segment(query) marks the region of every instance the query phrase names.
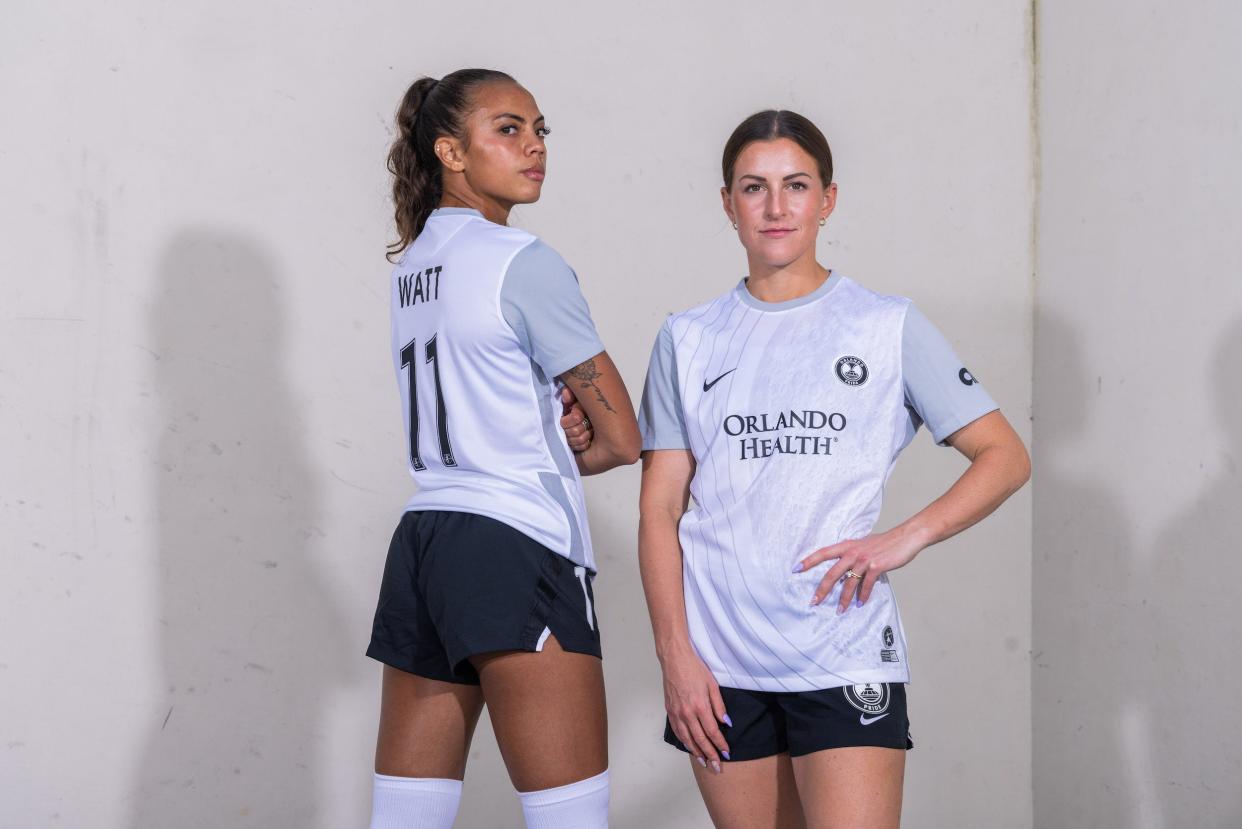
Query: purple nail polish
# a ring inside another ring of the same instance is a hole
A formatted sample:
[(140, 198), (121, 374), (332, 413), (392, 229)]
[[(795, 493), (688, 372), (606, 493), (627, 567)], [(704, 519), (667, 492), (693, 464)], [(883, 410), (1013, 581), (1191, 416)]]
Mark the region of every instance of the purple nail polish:
[(799, 562), (794, 565), (792, 572), (795, 573), (803, 572), (804, 566), (802, 562)]
[(703, 757), (696, 757), (697, 762), (699, 763), (701, 767), (706, 768), (707, 764)]
[(731, 760), (730, 753), (727, 751), (722, 751), (721, 753), (723, 758), (727, 761)]
[(720, 774), (721, 770), (720, 762), (717, 760), (713, 760), (711, 763), (712, 768), (715, 773)]
[(727, 713), (723, 715), (722, 720), (726, 726), (732, 727), (733, 725), (731, 719)]

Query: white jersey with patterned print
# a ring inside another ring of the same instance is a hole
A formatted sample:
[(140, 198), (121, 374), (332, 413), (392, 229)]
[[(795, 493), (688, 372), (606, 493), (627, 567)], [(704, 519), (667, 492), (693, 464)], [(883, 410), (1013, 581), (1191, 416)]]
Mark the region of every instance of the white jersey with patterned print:
[[(767, 691), (807, 691), (847, 685), (910, 680), (905, 639), (889, 579), (882, 575), (867, 602), (838, 615), (839, 583), (819, 606), (810, 606), (811, 597), (833, 560), (794, 574), (793, 565), (816, 549), (870, 534), (880, 513), (884, 487), (896, 459), (922, 422), (910, 399), (907, 315), (916, 313), (905, 298), (879, 295), (835, 274), (811, 295), (784, 303), (760, 302), (742, 284), (717, 300), (668, 318), (657, 345), (640, 415), (645, 449), (690, 448), (697, 464), (690, 488), (693, 504), (679, 524), (686, 610), (692, 643), (722, 686)], [(937, 362), (946, 392), (964, 400), (933, 427), (937, 440), (996, 406), (952, 355)]]
[(581, 566), (595, 570), (580, 476), (560, 426), (559, 375), (603, 351), (575, 276), (558, 254), (527, 231), (491, 223), (473, 209), (438, 209), (400, 259), (391, 275), (392, 348), (406, 432), (409, 468), (419, 488), (405, 509), (471, 512), (500, 520)]

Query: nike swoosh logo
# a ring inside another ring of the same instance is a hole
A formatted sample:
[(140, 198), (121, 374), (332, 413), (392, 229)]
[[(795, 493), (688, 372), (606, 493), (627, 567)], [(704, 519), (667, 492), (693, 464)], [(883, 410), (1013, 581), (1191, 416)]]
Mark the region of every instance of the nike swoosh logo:
[(875, 717), (868, 717), (864, 715), (860, 715), (860, 723), (865, 726), (871, 724), (888, 716), (892, 712), (888, 712)]
[(737, 370), (735, 368), (721, 375), (709, 383), (704, 380), (703, 391), (705, 392), (709, 391), (712, 387), (722, 379)]

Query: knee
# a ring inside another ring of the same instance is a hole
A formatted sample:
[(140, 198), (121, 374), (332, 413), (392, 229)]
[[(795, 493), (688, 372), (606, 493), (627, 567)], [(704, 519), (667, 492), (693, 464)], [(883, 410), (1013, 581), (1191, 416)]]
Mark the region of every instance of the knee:
[(609, 774), (606, 770), (596, 776), (570, 784), (553, 788), (519, 793), (527, 829), (608, 829), (609, 783)]

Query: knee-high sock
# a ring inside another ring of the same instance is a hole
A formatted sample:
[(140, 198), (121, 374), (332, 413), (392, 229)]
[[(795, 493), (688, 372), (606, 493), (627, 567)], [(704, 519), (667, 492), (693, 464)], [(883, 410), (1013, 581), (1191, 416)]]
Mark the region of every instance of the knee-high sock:
[(415, 826), (424, 829), (451, 829), (458, 809), (462, 787), (462, 781), (447, 779), (398, 777), (374, 774), (373, 809), (370, 829), (410, 829)]
[(519, 793), (527, 829), (608, 829), (609, 775), (606, 770), (599, 775), (560, 787), (530, 792)]

